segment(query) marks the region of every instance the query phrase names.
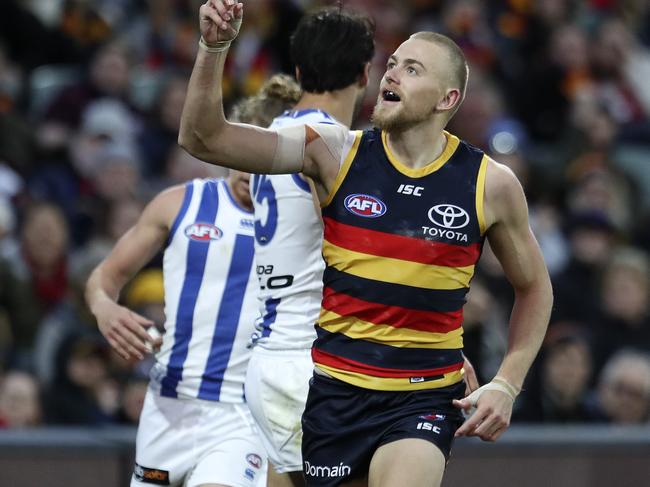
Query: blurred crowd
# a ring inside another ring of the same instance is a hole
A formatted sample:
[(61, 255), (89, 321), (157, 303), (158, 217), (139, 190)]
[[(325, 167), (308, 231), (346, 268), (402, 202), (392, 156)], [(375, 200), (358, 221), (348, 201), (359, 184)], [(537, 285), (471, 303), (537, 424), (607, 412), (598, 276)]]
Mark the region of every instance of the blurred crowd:
[[(514, 422), (588, 422), (643, 423), (650, 421), (650, 54), (650, 1), (636, 0), (346, 0), (345, 6), (371, 13), (377, 24), (377, 50), (368, 97), (355, 128), (366, 128), (387, 56), (412, 32), (431, 29), (451, 36), (463, 49), (471, 65), (467, 98), (448, 129), (513, 169), (527, 192), (532, 227), (542, 248), (554, 283), (555, 306), (545, 342), (516, 407)], [(144, 396), (150, 360), (127, 364), (109, 349), (82, 300), (87, 275), (138, 217), (145, 203), (162, 188), (194, 178), (223, 175), (223, 171), (195, 160), (177, 147), (176, 139), (187, 83), (197, 46), (199, 0), (1, 0), (0, 5), (0, 427), (23, 427), (47, 424), (103, 425), (136, 423)], [(304, 10), (336, 2), (297, 0), (245, 0), (245, 25), (229, 55), (224, 85), (227, 105), (255, 92), (272, 73), (292, 70), (287, 48), (291, 31)], [(487, 244), (465, 310), (465, 346), (482, 382), (490, 380), (505, 349), (512, 292)], [(164, 309), (160, 255), (136, 277), (122, 297), (124, 303), (163, 326)]]

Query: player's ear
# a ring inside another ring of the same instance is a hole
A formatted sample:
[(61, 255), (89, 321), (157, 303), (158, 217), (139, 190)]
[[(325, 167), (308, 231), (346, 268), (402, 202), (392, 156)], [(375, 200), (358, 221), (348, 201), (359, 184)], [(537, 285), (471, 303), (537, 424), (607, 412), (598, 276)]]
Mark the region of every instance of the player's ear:
[(368, 62), (364, 65), (363, 71), (359, 78), (358, 85), (363, 88), (367, 87), (369, 83), (370, 71), (371, 64), (372, 63)]
[(434, 110), (438, 112), (448, 111), (454, 109), (460, 102), (461, 95), (460, 90), (456, 88), (453, 88), (448, 90), (446, 94), (437, 104)]

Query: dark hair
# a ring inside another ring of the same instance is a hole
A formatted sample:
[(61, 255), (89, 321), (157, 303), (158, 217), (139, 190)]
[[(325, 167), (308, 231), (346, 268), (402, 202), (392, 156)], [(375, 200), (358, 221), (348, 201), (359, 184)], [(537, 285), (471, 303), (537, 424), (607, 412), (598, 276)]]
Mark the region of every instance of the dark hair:
[(291, 38), (291, 55), (293, 63), (300, 71), (300, 84), (305, 92), (319, 93), (343, 89), (356, 81), (363, 73), (366, 63), (370, 62), (374, 54), (374, 39), (375, 25), (372, 19), (367, 16), (342, 10), (338, 8), (327, 8), (310, 13), (302, 18)]

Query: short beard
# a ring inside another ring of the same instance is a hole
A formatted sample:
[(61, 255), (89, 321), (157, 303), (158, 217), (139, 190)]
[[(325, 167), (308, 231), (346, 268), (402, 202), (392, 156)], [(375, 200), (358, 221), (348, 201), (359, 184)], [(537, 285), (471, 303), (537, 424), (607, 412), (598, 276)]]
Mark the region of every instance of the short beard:
[(371, 119), (371, 123), (378, 128), (384, 131), (391, 132), (401, 132), (409, 129), (429, 119), (431, 115), (428, 110), (407, 110), (403, 106), (390, 115), (384, 113), (384, 109), (379, 102), (375, 105)]

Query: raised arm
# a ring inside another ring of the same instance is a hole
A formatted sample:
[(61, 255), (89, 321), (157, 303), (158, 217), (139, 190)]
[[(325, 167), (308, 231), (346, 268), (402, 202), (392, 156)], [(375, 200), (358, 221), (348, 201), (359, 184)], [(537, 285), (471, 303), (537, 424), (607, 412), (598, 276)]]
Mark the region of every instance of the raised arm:
[(172, 222), (181, 205), (185, 187), (179, 186), (163, 192), (148, 204), (136, 224), (120, 239), (107, 257), (94, 269), (87, 282), (85, 295), (87, 305), (97, 320), (98, 327), (109, 343), (122, 357), (128, 360), (134, 358), (142, 359), (144, 353), (148, 351), (148, 345), (154, 348), (160, 346), (160, 339), (155, 339), (145, 330), (154, 323), (117, 303), (120, 292), (124, 286), (157, 252), (167, 239)]
[[(304, 144), (296, 149), (295, 145), (288, 148), (276, 132), (245, 124), (229, 123), (224, 116), (222, 85), (224, 65), (229, 46), (237, 34), (243, 17), (243, 4), (230, 0), (210, 0), (200, 7), (200, 28), (202, 36), (190, 81), (181, 119), (178, 143), (192, 155), (204, 161), (247, 172), (262, 173), (287, 173), (304, 171)], [(298, 126), (286, 134), (290, 137), (304, 129)], [(306, 174), (313, 176), (307, 167)]]
[(493, 442), (509, 425), (513, 403), (538, 352), (546, 332), (552, 305), (552, 290), (548, 273), (539, 247), (529, 226), (526, 199), (520, 184), (509, 168), (489, 160), (486, 178), (485, 201), (485, 215), (488, 226), (487, 237), (491, 247), (502, 266), (505, 274), (514, 289), (515, 299), (509, 323), (508, 346), (506, 353), (495, 379), (471, 399), (466, 398), (455, 404), (467, 410), (473, 402), (476, 406), (476, 411), (457, 432), (457, 436), (474, 435)]
[(273, 132), (249, 125), (229, 123), (225, 118), (223, 107), (222, 81), (224, 65), (229, 45), (238, 33), (243, 13), (243, 5), (230, 0), (210, 1), (200, 6), (200, 24), (201, 38), (183, 109), (179, 134), (178, 143), (192, 155), (204, 161), (249, 172), (270, 172), (272, 168), (270, 164), (277, 145), (277, 136)]

